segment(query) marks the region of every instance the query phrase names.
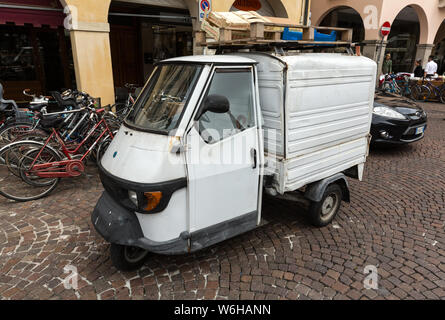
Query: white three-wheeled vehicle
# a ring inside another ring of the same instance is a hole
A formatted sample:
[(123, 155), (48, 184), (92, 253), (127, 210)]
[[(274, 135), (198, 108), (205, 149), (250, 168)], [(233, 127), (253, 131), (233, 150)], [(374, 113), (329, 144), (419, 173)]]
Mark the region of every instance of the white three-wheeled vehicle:
[(194, 252), (259, 227), (262, 221), (261, 206), (263, 193), (274, 196), (308, 203), (311, 222), (317, 226), (324, 226), (330, 223), (338, 211), (342, 200), (349, 201), (349, 194), (347, 176), (361, 180), (369, 146), (369, 133), (372, 115), (376, 74), (376, 63), (364, 57), (339, 54), (293, 54), (240, 53), (235, 55), (196, 56), (176, 58), (161, 62), (153, 73), (120, 130), (110, 145), (101, 162), (100, 175), (105, 189), (92, 214), (92, 222), (97, 231), (111, 244), (111, 260), (118, 269), (127, 270), (141, 267), (147, 252), (166, 254), (181, 254)]

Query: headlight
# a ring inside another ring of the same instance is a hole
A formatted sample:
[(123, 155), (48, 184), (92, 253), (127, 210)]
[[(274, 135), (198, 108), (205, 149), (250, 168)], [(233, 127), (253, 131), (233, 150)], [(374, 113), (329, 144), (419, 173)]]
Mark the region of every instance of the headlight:
[(400, 120), (406, 119), (406, 117), (400, 113), (388, 107), (384, 106), (375, 106), (374, 109), (373, 113), (380, 116), (389, 118), (398, 119), (402, 119)]
[(140, 193), (140, 197), (137, 192), (129, 190), (128, 193), (129, 200), (138, 208), (147, 212), (153, 211), (160, 203), (162, 199), (162, 192), (150, 192)]

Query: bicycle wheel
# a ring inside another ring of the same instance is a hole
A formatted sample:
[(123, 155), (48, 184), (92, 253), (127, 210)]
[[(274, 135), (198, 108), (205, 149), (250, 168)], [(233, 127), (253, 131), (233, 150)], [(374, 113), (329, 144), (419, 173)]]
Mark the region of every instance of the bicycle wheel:
[(29, 132), (33, 131), (34, 125), (34, 124), (28, 122), (24, 122), (22, 123), (17, 123), (11, 124), (2, 128), (0, 132), (0, 148), (8, 144), (18, 140), (25, 134), (29, 133)]
[(445, 104), (445, 88), (444, 88), (440, 91), (439, 98), (441, 102), (441, 103)]
[(96, 157), (97, 165), (99, 166), (102, 158), (112, 141), (112, 140), (111, 136), (107, 136), (107, 137), (103, 139), (101, 143), (100, 143), (96, 153)]
[(420, 86), (418, 85), (414, 87), (412, 91), (412, 96), (414, 100), (419, 101), (424, 101), (428, 100), (431, 94), (431, 90), (426, 86), (424, 85)]
[(41, 164), (55, 162), (62, 160), (59, 154), (50, 148), (41, 143), (33, 141), (22, 141), (10, 144), (0, 149), (0, 158), (5, 160), (0, 162), (0, 195), (12, 200), (24, 202), (39, 199), (49, 194), (57, 185), (61, 178), (44, 178), (40, 177), (32, 170), (31, 165)]
[(412, 95), (412, 90), (410, 86), (408, 85), (407, 85), (403, 87), (403, 90), (402, 95), (405, 97), (410, 98)]

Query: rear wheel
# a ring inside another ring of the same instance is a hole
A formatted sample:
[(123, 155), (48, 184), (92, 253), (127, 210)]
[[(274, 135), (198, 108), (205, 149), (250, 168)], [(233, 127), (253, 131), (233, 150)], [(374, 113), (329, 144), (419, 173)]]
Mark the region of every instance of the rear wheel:
[(445, 88), (441, 90), (440, 93), (439, 98), (442, 104), (443, 102), (445, 105)]
[(311, 202), (309, 209), (309, 217), (312, 224), (317, 227), (323, 227), (329, 225), (333, 220), (337, 214), (340, 208), (343, 196), (343, 192), (341, 187), (337, 184), (330, 184), (326, 189), (320, 202)]
[(139, 269), (144, 263), (148, 253), (148, 251), (137, 247), (127, 246), (116, 244), (111, 244), (110, 252), (112, 264), (120, 271), (131, 271)]

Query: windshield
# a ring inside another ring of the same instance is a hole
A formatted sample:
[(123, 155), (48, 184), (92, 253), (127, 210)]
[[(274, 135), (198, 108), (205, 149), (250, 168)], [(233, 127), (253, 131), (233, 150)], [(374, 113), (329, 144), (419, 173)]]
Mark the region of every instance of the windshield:
[(202, 67), (198, 65), (172, 64), (166, 64), (158, 67), (133, 108), (126, 120), (127, 124), (144, 130), (167, 133), (172, 130), (177, 128), (186, 105), (192, 93), (193, 88), (199, 77)]

